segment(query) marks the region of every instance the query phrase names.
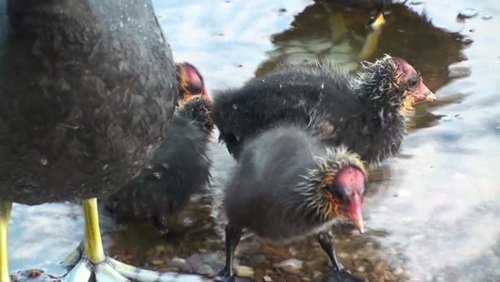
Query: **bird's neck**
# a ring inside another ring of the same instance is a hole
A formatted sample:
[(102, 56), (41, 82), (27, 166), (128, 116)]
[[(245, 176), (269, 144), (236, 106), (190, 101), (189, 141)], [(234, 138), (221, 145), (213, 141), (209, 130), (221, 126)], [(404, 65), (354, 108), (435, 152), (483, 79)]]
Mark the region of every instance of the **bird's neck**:
[(296, 193), (301, 196), (296, 198), (301, 200), (298, 202), (293, 211), (298, 216), (306, 216), (308, 220), (316, 223), (317, 224), (323, 224), (333, 220), (337, 217), (336, 212), (331, 205), (331, 197), (328, 195), (326, 183), (328, 183), (327, 179), (335, 177), (335, 172), (330, 170), (329, 167), (328, 161), (325, 159), (318, 158), (315, 166), (308, 171), (307, 175), (302, 176), (304, 180), (296, 187)]
[(376, 84), (369, 82), (361, 82), (356, 88), (356, 92), (360, 101), (364, 106), (365, 111), (360, 114), (370, 117), (375, 117), (380, 120), (382, 126), (395, 118), (400, 118), (402, 115), (401, 111), (404, 101), (403, 94), (392, 81), (383, 80)]

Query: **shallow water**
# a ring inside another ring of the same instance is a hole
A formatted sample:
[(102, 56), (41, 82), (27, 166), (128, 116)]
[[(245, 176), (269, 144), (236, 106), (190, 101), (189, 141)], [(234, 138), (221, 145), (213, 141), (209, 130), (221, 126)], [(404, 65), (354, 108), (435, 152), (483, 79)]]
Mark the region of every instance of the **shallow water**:
[[(500, 22), (500, 10), (493, 0), (470, 1), (458, 0), (409, 1), (407, 6), (396, 4), (389, 7), (385, 26), (377, 34), (364, 26), (370, 17), (363, 11), (344, 11), (302, 0), (284, 1), (189, 1), (157, 0), (155, 4), (160, 20), (177, 60), (188, 60), (201, 69), (210, 90), (241, 85), (256, 74), (261, 75), (284, 63), (325, 59), (334, 60), (353, 70), (359, 58), (372, 59), (386, 53), (405, 58), (421, 71), (428, 86), (437, 93), (439, 101), (432, 105), (423, 105), (409, 115), (409, 135), (405, 140), (400, 156), (389, 161), (372, 173), (366, 201), (366, 234), (360, 235), (348, 227), (337, 230), (337, 247), (341, 262), (354, 273), (371, 281), (500, 281), (500, 189), (498, 171), (500, 160), (500, 61), (500, 38), (497, 33)], [(109, 254), (139, 266), (161, 270), (178, 270), (210, 273), (220, 268), (223, 262), (222, 217), (219, 212), (221, 190), (233, 164), (224, 147), (214, 141), (212, 148), (214, 178), (212, 188), (194, 199), (193, 203), (180, 217), (174, 233), (167, 236), (158, 234), (150, 223), (117, 224), (105, 215), (101, 218), (106, 248)], [(64, 272), (59, 263), (83, 238), (83, 215), (79, 206), (70, 202), (29, 207), (14, 205), (9, 244), (12, 270), (39, 267), (55, 274)], [(313, 240), (284, 246), (266, 244), (249, 235), (240, 245), (237, 255), (240, 264), (252, 267), (259, 281), (265, 273), (276, 281), (299, 281), (304, 278), (316, 280), (329, 271), (327, 260)], [(303, 269), (297, 274), (284, 273), (273, 266), (289, 257), (304, 261)], [(474, 7), (479, 13), (475, 18), (457, 20), (458, 11)], [(186, 258), (188, 267), (172, 266), (172, 257)]]

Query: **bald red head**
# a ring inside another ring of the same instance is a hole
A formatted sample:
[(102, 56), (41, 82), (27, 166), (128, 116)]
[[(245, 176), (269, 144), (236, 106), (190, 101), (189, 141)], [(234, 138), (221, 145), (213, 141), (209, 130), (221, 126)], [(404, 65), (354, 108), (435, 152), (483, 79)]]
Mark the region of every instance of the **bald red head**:
[(176, 69), (177, 79), (179, 83), (179, 98), (181, 101), (186, 101), (195, 96), (199, 96), (200, 95), (208, 99), (211, 101), (205, 86), (203, 78), (199, 71), (192, 64), (185, 62), (176, 64)]
[(353, 223), (362, 234), (364, 231), (364, 224), (362, 216), (364, 193), (366, 178), (362, 170), (353, 166), (349, 166), (339, 170), (332, 185), (333, 195), (336, 201), (341, 207), (343, 212)]
[(396, 60), (399, 65), (400, 71), (401, 72), (400, 77), (397, 83), (402, 86), (406, 88), (405, 95), (410, 100), (412, 103), (405, 105), (409, 111), (413, 108), (413, 104), (422, 101), (432, 102), (436, 100), (436, 96), (429, 89), (424, 83), (423, 79), (419, 72), (416, 71), (414, 67), (403, 59), (399, 58)]

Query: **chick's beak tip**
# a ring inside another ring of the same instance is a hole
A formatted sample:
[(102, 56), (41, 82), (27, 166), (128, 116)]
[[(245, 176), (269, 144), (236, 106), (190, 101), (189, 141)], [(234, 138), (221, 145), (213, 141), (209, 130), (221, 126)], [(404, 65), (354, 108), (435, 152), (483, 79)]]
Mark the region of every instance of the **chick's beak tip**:
[(433, 102), (437, 100), (437, 98), (435, 94), (436, 93), (431, 92), (430, 91), (428, 95), (426, 95), (425, 101), (428, 102)]
[(360, 232), (361, 234), (364, 233), (365, 229), (364, 224), (362, 212), (363, 207), (362, 200), (362, 199), (357, 198), (359, 199), (356, 199), (352, 202), (351, 203), (348, 209), (348, 216), (354, 225)]

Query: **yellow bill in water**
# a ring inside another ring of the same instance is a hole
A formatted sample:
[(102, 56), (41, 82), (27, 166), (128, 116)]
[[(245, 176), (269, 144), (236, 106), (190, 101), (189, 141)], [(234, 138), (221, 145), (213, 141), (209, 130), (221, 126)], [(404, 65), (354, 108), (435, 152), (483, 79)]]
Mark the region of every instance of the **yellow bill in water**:
[(373, 29), (376, 29), (381, 26), (385, 24), (385, 20), (383, 14), (384, 13), (380, 13), (377, 17), (376, 19), (371, 25)]

